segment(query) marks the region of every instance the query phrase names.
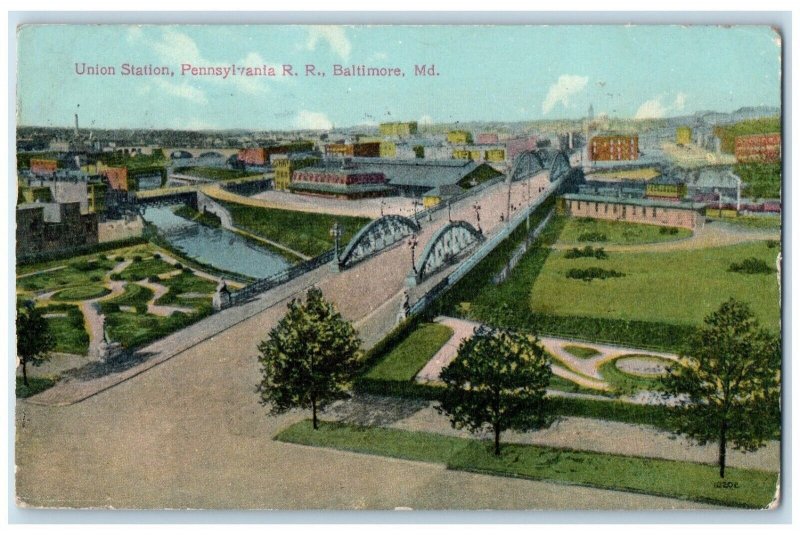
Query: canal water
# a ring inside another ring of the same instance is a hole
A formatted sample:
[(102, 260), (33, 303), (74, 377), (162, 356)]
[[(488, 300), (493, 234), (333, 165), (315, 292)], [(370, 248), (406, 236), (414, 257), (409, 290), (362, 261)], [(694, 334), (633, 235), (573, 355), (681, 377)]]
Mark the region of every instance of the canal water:
[(208, 265), (224, 270), (259, 279), (273, 275), (290, 266), (289, 262), (280, 255), (253, 245), (242, 237), (231, 231), (220, 228), (211, 228), (178, 216), (172, 211), (180, 205), (173, 206), (157, 206), (147, 207), (144, 212), (144, 219), (153, 224), (167, 241), (186, 256)]

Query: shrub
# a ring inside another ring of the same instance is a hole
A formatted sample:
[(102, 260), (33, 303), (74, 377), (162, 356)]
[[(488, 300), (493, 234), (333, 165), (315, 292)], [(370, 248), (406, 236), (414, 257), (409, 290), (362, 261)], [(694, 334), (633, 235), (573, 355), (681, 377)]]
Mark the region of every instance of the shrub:
[(132, 260), (136, 263), (142, 261), (142, 256), (138, 255), (135, 255)]
[(766, 243), (768, 248), (772, 249), (780, 246), (780, 242), (777, 240), (767, 240), (767, 242)]
[(679, 229), (675, 227), (661, 227), (659, 231), (660, 234), (665, 235), (676, 235), (679, 233)]
[(114, 261), (118, 262), (122, 262), (126, 259), (122, 256), (116, 256), (114, 259)]
[(108, 277), (113, 281), (119, 281), (124, 280), (121, 274), (119, 273), (113, 273)]
[(601, 279), (622, 277), (626, 274), (611, 270), (607, 270), (597, 267), (588, 267), (590, 268), (580, 269), (574, 268), (567, 271), (566, 276), (568, 278), (583, 280), (583, 281), (590, 282), (595, 279)]
[(162, 258), (160, 253), (154, 253), (153, 256), (154, 259), (160, 260)]
[(564, 258), (572, 259), (574, 258), (593, 257), (599, 259), (607, 259), (608, 255), (602, 247), (594, 248), (591, 246), (586, 246), (582, 249), (574, 248), (564, 253)]
[(187, 274), (192, 274), (193, 272), (193, 271), (190, 267), (186, 266), (185, 265), (182, 269), (183, 272)]
[(606, 234), (598, 232), (586, 232), (578, 235), (578, 241), (583, 242), (604, 242), (608, 240)]
[(752, 257), (744, 259), (741, 263), (731, 263), (728, 269), (729, 272), (733, 272), (747, 274), (759, 274), (772, 273), (776, 269), (769, 265), (763, 260)]
[(159, 276), (157, 275), (152, 275), (148, 277), (148, 281), (152, 283), (160, 283), (161, 280)]
[(185, 269), (184, 268), (183, 264), (179, 262), (174, 265), (175, 269), (181, 270)]
[(93, 275), (90, 277), (90, 281), (94, 282), (98, 282), (102, 280), (102, 277), (99, 275)]

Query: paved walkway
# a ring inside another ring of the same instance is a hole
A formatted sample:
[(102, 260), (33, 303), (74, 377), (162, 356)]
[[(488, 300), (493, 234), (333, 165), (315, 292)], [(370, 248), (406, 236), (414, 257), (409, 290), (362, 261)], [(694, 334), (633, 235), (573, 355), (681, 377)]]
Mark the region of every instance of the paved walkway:
[(204, 187), (202, 191), (212, 198), (252, 206), (348, 216), (376, 218), (380, 217), (381, 209), (386, 214), (397, 214), (412, 216), (414, 211), (413, 199), (401, 197), (378, 199), (367, 199), (352, 201), (317, 197), (272, 190), (264, 192), (248, 197), (229, 192), (216, 185)]
[(47, 273), (53, 272), (65, 269), (68, 265), (62, 265), (46, 269), (27, 273), (16, 276), (16, 279), (24, 279), (24, 278), (42, 274)]
[(775, 240), (781, 240), (780, 230), (761, 230), (739, 229), (727, 225), (715, 223), (709, 223), (695, 230), (691, 237), (669, 241), (641, 244), (615, 244), (593, 243), (576, 244), (556, 243), (551, 248), (558, 250), (566, 250), (587, 245), (592, 245), (601, 247), (608, 252), (637, 252), (660, 253), (727, 246), (756, 241)]

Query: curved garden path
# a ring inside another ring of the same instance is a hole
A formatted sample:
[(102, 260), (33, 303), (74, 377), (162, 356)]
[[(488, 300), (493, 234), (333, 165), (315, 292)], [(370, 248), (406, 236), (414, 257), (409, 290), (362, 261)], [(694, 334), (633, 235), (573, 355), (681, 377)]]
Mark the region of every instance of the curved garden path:
[[(558, 363), (553, 363), (551, 367), (554, 375), (566, 379), (584, 387), (600, 391), (608, 391), (612, 389), (599, 372), (600, 366), (621, 356), (634, 354), (651, 356), (673, 361), (677, 361), (679, 357), (673, 354), (626, 347), (549, 337), (538, 337), (546, 351), (552, 355)], [(458, 347), (463, 340), (470, 337), (479, 323), (452, 317), (439, 317), (434, 320), (453, 329), (454, 334), (421, 370), (416, 377), (416, 382), (437, 382), (442, 369), (456, 357)], [(594, 349), (598, 354), (588, 358), (576, 357), (563, 348), (569, 344)]]
[(567, 250), (588, 245), (596, 247), (601, 247), (608, 252), (647, 252), (656, 253), (729, 246), (753, 241), (780, 240), (781, 236), (781, 230), (743, 229), (715, 222), (696, 229), (691, 237), (669, 241), (633, 244), (606, 244), (602, 242), (584, 243), (556, 243), (550, 247), (556, 250)]

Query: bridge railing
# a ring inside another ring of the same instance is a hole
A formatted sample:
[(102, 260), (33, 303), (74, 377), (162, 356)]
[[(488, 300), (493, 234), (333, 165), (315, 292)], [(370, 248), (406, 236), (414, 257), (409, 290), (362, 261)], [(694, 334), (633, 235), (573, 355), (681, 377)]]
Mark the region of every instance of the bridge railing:
[(260, 279), (230, 294), (230, 304), (227, 306), (233, 306), (291, 280), (330, 262), (334, 259), (335, 251), (332, 249), (315, 257), (298, 264), (292, 266), (263, 279)]

